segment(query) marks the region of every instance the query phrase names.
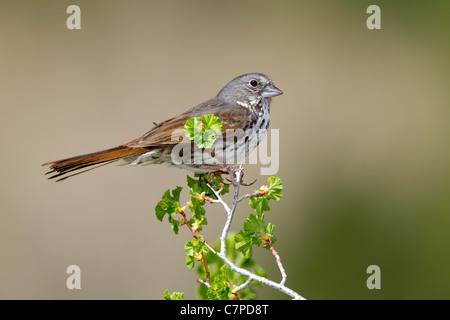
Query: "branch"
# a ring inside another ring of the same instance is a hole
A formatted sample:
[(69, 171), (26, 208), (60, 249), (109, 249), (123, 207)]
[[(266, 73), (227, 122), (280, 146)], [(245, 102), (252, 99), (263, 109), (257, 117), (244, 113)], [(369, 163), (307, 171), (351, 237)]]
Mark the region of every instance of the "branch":
[(235, 201), (240, 202), (243, 200), (247, 198), (253, 197), (257, 197), (262, 196), (267, 193), (265, 192), (256, 192), (254, 193), (247, 194), (243, 196), (242, 196)]
[(205, 271), (206, 277), (205, 275), (206, 280), (204, 282), (202, 279), (198, 279), (197, 282), (204, 284), (208, 289), (210, 286), (210, 274), (209, 269), (207, 265), (206, 260), (203, 253), (201, 254), (202, 258), (202, 261), (204, 265)]
[(208, 186), (216, 196), (218, 201), (224, 207), (227, 214), (227, 218), (220, 238), (221, 248), (219, 253), (212, 251), (229, 266), (231, 270), (244, 276), (248, 277), (247, 281), (232, 291), (236, 293), (249, 285), (252, 281), (256, 281), (282, 292), (297, 300), (306, 300), (305, 298), (293, 290), (284, 285), (287, 276), (281, 262), (280, 258), (278, 254), (271, 244), (270, 245), (271, 251), (275, 258), (282, 275), (282, 281), (278, 283), (263, 277), (256, 275), (245, 269), (238, 267), (231, 261), (227, 258), (226, 245), (226, 238), (229, 231), (237, 203), (248, 197), (255, 196), (259, 196), (259, 193), (251, 194), (239, 198), (239, 189), (242, 182), (243, 171), (242, 164), (241, 166), (230, 168), (230, 172), (231, 181), (235, 189), (234, 193), (233, 202), (231, 208), (224, 202), (220, 196), (220, 193), (216, 191), (208, 184)]
[[(205, 240), (198, 236), (197, 236), (196, 232), (189, 223), (185, 214), (184, 211), (180, 211), (179, 213), (181, 214), (184, 220), (184, 224), (187, 225), (187, 226), (191, 232), (194, 238), (200, 241), (211, 251), (215, 254), (217, 254), (217, 253)], [(202, 255), (203, 256), (203, 260), (204, 260), (204, 256)]]
[(265, 244), (268, 245), (270, 248), (270, 250), (274, 256), (277, 264), (281, 273), (282, 277), (282, 279), (280, 283), (282, 285), (284, 285), (285, 281), (286, 281), (287, 275), (281, 261), (280, 257), (278, 253), (270, 242), (270, 240)]
[(245, 289), (249, 284), (253, 281), (251, 277), (249, 277), (244, 283), (232, 290), (233, 294), (235, 292), (237, 293), (238, 292)]
[[(187, 225), (192, 234), (194, 238), (200, 241), (210, 250), (214, 253), (217, 254), (217, 253), (205, 240), (200, 237), (196, 236), (196, 232), (189, 223), (185, 214), (184, 211), (179, 211), (182, 216), (184, 220), (185, 225)], [(205, 280), (199, 279), (196, 281), (203, 284), (207, 287), (209, 288), (210, 286), (210, 273), (205, 257), (203, 253), (201, 253), (201, 259), (204, 265), (205, 271)]]

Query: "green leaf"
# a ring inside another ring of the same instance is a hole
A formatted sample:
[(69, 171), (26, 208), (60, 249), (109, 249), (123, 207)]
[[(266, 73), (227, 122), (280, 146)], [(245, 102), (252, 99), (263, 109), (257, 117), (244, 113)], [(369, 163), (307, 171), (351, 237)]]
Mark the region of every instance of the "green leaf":
[(275, 225), (271, 224), (273, 223), (268, 223), (264, 228), (264, 232), (267, 234), (269, 234), (273, 236), (274, 235)]
[(269, 192), (267, 196), (268, 199), (273, 199), (278, 201), (282, 196), (281, 191), (282, 193), (283, 187), (283, 185), (281, 180), (280, 178), (271, 176), (273, 177), (268, 178), (269, 186)]
[(249, 258), (252, 256), (252, 252), (253, 242), (251, 237), (246, 235), (241, 231), (240, 232), (236, 234), (234, 238), (235, 242), (235, 248), (240, 252), (246, 257)]
[[(268, 193), (264, 195), (260, 196), (251, 197), (249, 200), (249, 205), (254, 209), (257, 214), (261, 214), (265, 211), (270, 211), (269, 200), (273, 199), (277, 201), (282, 197), (281, 193), (283, 186), (281, 179), (275, 177), (271, 177), (267, 179), (269, 183)], [(255, 190), (256, 193), (260, 190)]]
[(195, 264), (196, 259), (192, 256), (187, 255), (186, 258), (186, 265), (189, 269), (193, 269), (193, 268)]
[(207, 250), (205, 244), (197, 239), (194, 239), (191, 241), (186, 242), (185, 246), (186, 260), (186, 264), (189, 269), (191, 269), (194, 267), (195, 261), (199, 260), (201, 256), (201, 254), (204, 254)]
[(268, 202), (268, 199), (264, 196), (261, 196), (257, 197), (251, 197), (249, 201), (249, 205), (254, 209), (257, 214), (260, 214), (264, 212), (265, 211), (269, 211), (270, 209)]
[(159, 201), (155, 208), (155, 212), (156, 216), (159, 221), (162, 221), (164, 216), (167, 212), (165, 207), (163, 201)]
[(185, 247), (185, 251), (186, 255), (191, 256), (193, 256), (195, 252), (194, 248), (194, 244), (190, 241), (188, 241), (187, 243), (186, 241)]
[(200, 142), (201, 142), (203, 131), (203, 125), (200, 117), (196, 117), (190, 119), (186, 121), (184, 128), (185, 128), (185, 135), (191, 140), (198, 141), (200, 138)]
[(200, 117), (195, 117), (186, 121), (184, 128), (185, 128), (185, 132), (186, 138), (187, 136), (189, 140), (194, 140), (195, 144), (200, 148), (202, 148), (203, 144), (203, 125), (202, 121)]
[(197, 147), (203, 149), (213, 149), (216, 136), (221, 134), (222, 130), (222, 124), (219, 118), (212, 114), (208, 114), (201, 117), (197, 117), (189, 119), (185, 124), (185, 135), (189, 138), (187, 139), (193, 140)]
[(192, 228), (195, 230), (200, 231), (202, 231), (202, 225), (208, 225), (206, 217), (202, 216), (199, 220), (196, 220), (191, 223), (190, 223)]
[(187, 183), (189, 188), (193, 188), (198, 186), (198, 182), (200, 182), (196, 179), (192, 178), (189, 176), (187, 176)]
[(196, 196), (200, 195), (203, 192), (210, 192), (210, 191), (203, 177), (199, 177), (199, 179), (192, 178), (189, 176), (187, 176), (187, 183), (190, 189), (190, 192), (191, 196), (192, 196), (194, 192)]
[(255, 235), (259, 233), (263, 233), (264, 231), (264, 214), (260, 214), (256, 215), (254, 214), (250, 214), (247, 218), (244, 224), (244, 231), (246, 235)]
[(196, 174), (197, 179), (187, 176), (187, 185), (191, 188), (192, 192), (190, 192), (192, 197), (195, 192), (197, 196), (204, 192), (208, 196), (216, 200), (216, 197), (208, 186), (209, 183), (213, 189), (216, 190), (220, 189), (222, 187), (221, 195), (224, 195), (229, 192), (229, 185), (223, 183), (223, 179), (220, 175), (206, 174), (201, 174), (203, 175)]
[(165, 214), (170, 214), (168, 215), (176, 214), (179, 212), (180, 206), (179, 201), (180, 193), (182, 189), (182, 187), (178, 187), (172, 191), (172, 195), (170, 194), (170, 190), (168, 189), (164, 194), (161, 201), (159, 201), (155, 208), (155, 211), (157, 219), (161, 221), (163, 220)]
[(176, 219), (171, 215), (169, 215), (168, 220), (170, 224), (170, 228), (174, 231), (175, 234), (178, 234), (179, 228), (180, 224), (181, 226), (181, 221)]
[[(214, 148), (214, 143), (216, 139), (215, 133), (211, 130), (207, 130), (203, 135), (201, 147), (205, 149), (209, 149), (213, 150)], [(196, 145), (200, 147), (198, 143)]]
[(204, 125), (205, 125), (205, 132), (209, 130), (213, 132), (214, 134), (219, 135), (222, 133), (222, 124), (219, 118), (213, 114), (207, 114), (202, 117)]
[(264, 240), (270, 240), (270, 243), (274, 243), (277, 239), (274, 233), (275, 227), (271, 222), (265, 225), (264, 218), (264, 214), (250, 214), (244, 224), (244, 230), (236, 234), (234, 238), (236, 245), (236, 250), (240, 251), (246, 258), (250, 258), (252, 255), (252, 249), (253, 245), (260, 246), (262, 242), (265, 248), (270, 248)]
[[(251, 197), (249, 201), (249, 205), (254, 209), (257, 214), (261, 214), (265, 211), (270, 211), (269, 200), (274, 200), (279, 201), (283, 195), (280, 193), (283, 189), (283, 184), (280, 178), (275, 177), (271, 177), (267, 180), (269, 183), (269, 191), (264, 195), (256, 197)], [(256, 193), (260, 190), (255, 190)]]
[(224, 194), (229, 193), (229, 185), (223, 183), (223, 177), (220, 175), (210, 174), (208, 175), (204, 175), (204, 182), (207, 189), (208, 187), (208, 192), (206, 193), (210, 193), (212, 198), (216, 199), (215, 195), (213, 195), (211, 191), (207, 185), (206, 186), (206, 182), (210, 184), (214, 190), (219, 190), (221, 186), (222, 188), (221, 195), (226, 195)]
[(230, 186), (231, 185), (223, 184), (223, 188), (221, 192), (221, 195), (224, 195), (230, 192), (229, 190)]
[(220, 135), (222, 132), (222, 124), (219, 118), (212, 114), (207, 114), (209, 115), (204, 115), (202, 118), (205, 128), (203, 138), (203, 147), (207, 149), (214, 149), (214, 143), (216, 139), (216, 136)]
[(205, 201), (199, 201), (199, 197), (202, 195), (198, 191), (194, 191), (194, 189), (199, 189), (198, 185), (194, 185), (189, 191), (189, 192), (191, 196), (191, 201), (187, 204), (189, 204), (190, 211), (193, 212), (193, 217), (196, 219), (201, 219), (205, 214), (206, 213), (204, 208), (202, 207), (205, 203)]
[(176, 202), (179, 202), (181, 190), (183, 190), (181, 189), (183, 188), (178, 186), (176, 189), (172, 190), (173, 198)]
[(185, 130), (185, 134), (187, 138), (188, 137), (189, 140), (193, 140), (194, 138), (194, 130), (196, 119), (197, 118), (192, 118), (188, 120), (187, 120), (184, 126)]
[(184, 300), (184, 293), (182, 292), (174, 292), (171, 294), (169, 293), (167, 289), (166, 290), (163, 294), (164, 299), (167, 300)]
[(207, 298), (211, 300), (228, 300), (231, 293), (231, 286), (228, 278), (228, 274), (227, 274), (230, 269), (227, 265), (223, 265), (220, 269), (220, 272), (213, 278), (207, 291)]
[(274, 231), (276, 227), (271, 223), (269, 223), (264, 227), (265, 235), (270, 237), (270, 241), (273, 245), (277, 240), (277, 238), (274, 232)]

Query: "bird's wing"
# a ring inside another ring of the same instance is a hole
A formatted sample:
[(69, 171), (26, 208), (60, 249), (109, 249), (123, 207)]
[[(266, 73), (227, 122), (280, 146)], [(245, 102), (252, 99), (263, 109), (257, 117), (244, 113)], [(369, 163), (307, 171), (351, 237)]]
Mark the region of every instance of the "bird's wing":
[(247, 110), (243, 108), (230, 107), (219, 104), (213, 99), (212, 99), (176, 117), (167, 120), (157, 125), (141, 137), (124, 145), (128, 147), (139, 148), (157, 147), (162, 146), (175, 145), (183, 141), (187, 142), (184, 128), (185, 124), (190, 118), (197, 117), (208, 114), (214, 114), (222, 121), (222, 134), (228, 130), (229, 130), (242, 128), (243, 124), (248, 118)]

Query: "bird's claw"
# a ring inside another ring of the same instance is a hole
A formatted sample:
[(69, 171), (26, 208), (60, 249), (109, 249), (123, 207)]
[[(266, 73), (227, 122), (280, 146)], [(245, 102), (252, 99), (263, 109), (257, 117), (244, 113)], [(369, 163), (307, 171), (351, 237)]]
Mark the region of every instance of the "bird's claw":
[(245, 183), (241, 181), (241, 185), (244, 186), (250, 186), (256, 183), (257, 179), (253, 180), (255, 181), (249, 183)]
[(223, 174), (228, 174), (230, 178), (228, 178), (222, 179), (222, 183), (227, 185), (231, 185), (238, 184), (244, 186), (250, 186), (254, 184), (257, 180), (256, 178), (253, 182), (247, 183), (243, 182), (243, 179), (244, 173), (242, 169), (242, 166), (233, 167), (229, 166), (220, 166), (208, 165), (204, 165), (203, 168), (211, 169), (216, 170), (216, 171), (209, 173), (216, 176), (220, 176)]

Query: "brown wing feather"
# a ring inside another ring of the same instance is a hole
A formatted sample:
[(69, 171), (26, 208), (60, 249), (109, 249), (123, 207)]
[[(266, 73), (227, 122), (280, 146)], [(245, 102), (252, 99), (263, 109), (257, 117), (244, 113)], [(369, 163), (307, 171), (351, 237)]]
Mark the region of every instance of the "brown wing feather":
[(157, 125), (151, 130), (139, 138), (129, 142), (124, 146), (135, 148), (155, 147), (156, 146), (174, 145), (186, 138), (184, 128), (186, 121), (193, 117), (198, 117), (207, 114), (214, 114), (219, 117), (222, 123), (222, 132), (224, 133), (226, 130), (242, 128), (244, 123), (248, 118), (249, 112), (244, 108), (229, 107), (219, 104), (214, 98), (176, 117), (167, 120)]

